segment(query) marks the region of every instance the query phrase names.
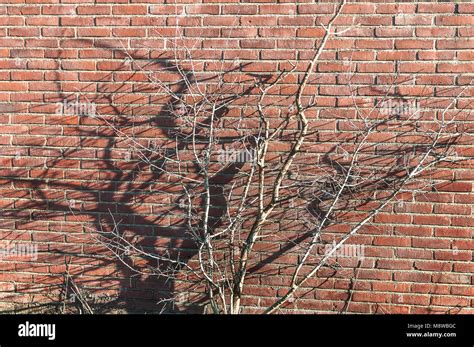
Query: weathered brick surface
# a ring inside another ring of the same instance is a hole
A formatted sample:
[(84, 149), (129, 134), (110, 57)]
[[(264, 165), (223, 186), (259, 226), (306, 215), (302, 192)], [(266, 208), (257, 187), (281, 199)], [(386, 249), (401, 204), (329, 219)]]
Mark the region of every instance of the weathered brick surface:
[[(128, 232), (141, 238), (140, 245), (188, 250), (180, 216), (167, 212), (176, 202), (171, 190), (160, 194), (169, 182), (155, 182), (151, 170), (137, 170), (127, 157), (128, 144), (96, 119), (75, 114), (59, 115), (56, 107), (66, 99), (94, 100), (100, 114), (132, 116), (142, 139), (160, 141), (165, 134), (150, 119), (166, 107), (166, 98), (161, 98), (142, 70), (126, 59), (125, 50), (134, 54), (150, 70), (165, 69), (179, 31), (181, 44), (192, 46), (199, 71), (209, 74), (221, 68), (220, 59), (231, 71), (229, 78), (247, 80), (254, 74), (277, 73), (296, 60), (298, 72), (304, 71), (322, 31), (320, 24), (327, 23), (335, 7), (331, 2), (220, 1), (106, 0), (3, 0), (0, 11), (0, 236), (7, 242), (33, 242), (41, 250), (36, 260), (7, 256), (0, 261), (0, 304), (6, 308), (33, 302), (59, 301), (67, 262), (77, 284), (91, 292), (119, 298), (131, 310), (152, 310), (163, 292), (179, 290), (178, 284), (133, 276), (119, 261), (99, 257), (106, 250), (95, 245), (90, 230), (111, 223), (111, 215), (120, 220)], [(321, 274), (306, 285), (316, 287), (286, 309), (297, 312), (414, 313), (451, 312), (474, 313), (472, 252), (474, 248), (472, 206), (474, 202), (472, 160), (459, 165), (441, 167), (433, 190), (413, 197), (411, 201), (390, 206), (363, 230), (356, 241), (366, 246), (363, 263), (340, 259), (341, 270)], [(344, 109), (350, 94), (345, 73), (350, 64), (356, 69), (352, 82), (359, 87), (360, 97), (374, 95), (373, 85), (388, 86), (395, 73), (411, 80), (398, 89), (401, 96), (432, 96), (428, 108), (435, 113), (451, 102), (456, 87), (470, 83), (474, 72), (473, 5), (468, 3), (392, 3), (379, 1), (349, 3), (335, 25), (341, 28), (357, 25), (339, 37), (330, 39), (308, 92), (318, 96), (318, 107), (312, 119), (320, 129), (320, 139), (330, 141), (351, 131), (344, 119), (354, 117)], [(244, 312), (258, 312), (286, 290), (291, 273), (284, 269), (298, 261), (292, 253), (279, 256), (280, 242), (264, 239), (256, 248), (261, 260), (275, 259), (254, 269), (245, 291)], [(467, 112), (472, 109), (473, 89), (469, 87), (457, 104), (467, 135), (457, 152), (468, 158), (474, 155), (469, 132), (474, 124), (474, 117)], [(298, 233), (293, 220), (274, 220), (271, 226), (290, 238)], [(295, 81), (290, 80), (272, 98), (295, 94)], [(176, 70), (162, 71), (159, 77), (167, 81), (178, 79)], [(287, 143), (276, 143), (271, 152), (287, 151)], [(416, 143), (418, 137), (407, 135), (402, 141)], [(167, 128), (166, 118), (158, 126)], [(283, 97), (279, 107), (286, 107)]]

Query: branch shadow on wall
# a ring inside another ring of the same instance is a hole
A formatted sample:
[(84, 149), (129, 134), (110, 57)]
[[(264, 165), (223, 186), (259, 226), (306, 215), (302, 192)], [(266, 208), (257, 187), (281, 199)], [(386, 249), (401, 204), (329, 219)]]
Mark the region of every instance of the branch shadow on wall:
[[(186, 232), (186, 225), (178, 216), (183, 213), (177, 202), (183, 194), (176, 190), (176, 184), (167, 180), (161, 170), (152, 170), (152, 165), (165, 169), (169, 161), (150, 150), (150, 163), (122, 156), (131, 154), (122, 136), (98, 118), (75, 115), (70, 118), (74, 123), (64, 123), (67, 117), (57, 120), (72, 140), (69, 146), (65, 136), (51, 144), (50, 153), (43, 153), (47, 159), (39, 165), (21, 167), (21, 158), (14, 159), (11, 172), (1, 178), (16, 188), (30, 191), (30, 198), (17, 200), (13, 206), (2, 213), (2, 219), (15, 221), (15, 226), (32, 224), (32, 229), (48, 221), (48, 234), (41, 239), (38, 263), (55, 264), (59, 268), (51, 275), (34, 275), (37, 281), (31, 285), (25, 284), (23, 291), (50, 298), (59, 310), (70, 298), (79, 295), (78, 290), (64, 284), (74, 282), (87, 299), (88, 292), (102, 293), (106, 303), (98, 303), (97, 311), (123, 310), (127, 312), (204, 312), (205, 299), (198, 284), (187, 289), (196, 292), (196, 298), (184, 298), (189, 304), (178, 307), (168, 305), (168, 299), (173, 298), (179, 290), (176, 281), (147, 270), (169, 264), (157, 264), (155, 259), (146, 258), (140, 262), (124, 253), (120, 260), (106, 255), (103, 246), (94, 245), (94, 231), (106, 236), (114, 230), (145, 250), (165, 250), (170, 257), (187, 262), (197, 255), (196, 246)], [(143, 75), (130, 69), (122, 60), (126, 57), (120, 49), (103, 45), (100, 49), (111, 50), (120, 57), (121, 65), (100, 80), (90, 83), (98, 89), (94, 98), (89, 92), (80, 93), (70, 101), (96, 104), (107, 116), (113, 126), (126, 133), (141, 129), (134, 136), (143, 141), (144, 151), (156, 138), (170, 144), (165, 157), (176, 158), (178, 152), (189, 147), (189, 141), (175, 136), (179, 125), (169, 112), (180, 106), (171, 100), (164, 100), (159, 112), (149, 117), (150, 110), (140, 106), (124, 105), (120, 99), (126, 95), (139, 97), (144, 95), (148, 102), (155, 97), (156, 87), (134, 89), (132, 82), (142, 81)], [(224, 187), (236, 177), (244, 163), (232, 163), (224, 167), (210, 180), (212, 204), (211, 216), (215, 222), (211, 227), (218, 228), (227, 206)], [(251, 267), (249, 278), (285, 254), (292, 251), (312, 236), (314, 230), (310, 230), (290, 240), (285, 240), (278, 250), (271, 252)], [(146, 62), (154, 69), (160, 69), (178, 77), (183, 73), (169, 58), (150, 59), (137, 56), (133, 60)], [(320, 220), (326, 210), (322, 207), (328, 199), (324, 194), (307, 201), (312, 218)], [(57, 94), (43, 101), (50, 103), (62, 103), (72, 96), (64, 91), (58, 75)], [(378, 179), (378, 189), (383, 190), (400, 174), (400, 170), (389, 170), (388, 174)], [(321, 158), (325, 165), (338, 168), (340, 176), (344, 174), (344, 165), (334, 165), (332, 155), (338, 151), (335, 146)], [(172, 88), (177, 95), (186, 95), (189, 86), (180, 79)], [(125, 71), (131, 75), (121, 83), (116, 83), (116, 72)], [(354, 210), (363, 205), (363, 201), (357, 206), (341, 206), (341, 210)], [(37, 146), (32, 143), (27, 154), (32, 157)], [(416, 150), (415, 146), (406, 146), (406, 154)], [(235, 137), (222, 137), (221, 141), (233, 142)], [(355, 192), (347, 191), (347, 205)], [(373, 186), (361, 185), (361, 191), (371, 190)], [(321, 182), (320, 192), (331, 190)], [(229, 109), (224, 108), (218, 117), (225, 117)], [(404, 156), (396, 150), (389, 156)], [(98, 301), (97, 294), (92, 294), (93, 302)], [(265, 83), (270, 77), (264, 76), (260, 82)], [(251, 92), (252, 86), (242, 94), (247, 95)], [(334, 276), (333, 268), (326, 278)], [(133, 271), (138, 266), (144, 273)], [(80, 167), (70, 166), (80, 162)]]

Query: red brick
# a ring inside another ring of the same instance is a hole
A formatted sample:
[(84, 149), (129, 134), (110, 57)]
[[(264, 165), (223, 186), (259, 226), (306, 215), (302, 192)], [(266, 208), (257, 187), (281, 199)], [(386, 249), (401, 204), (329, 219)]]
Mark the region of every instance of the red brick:
[(423, 28), (418, 27), (415, 29), (415, 33), (417, 37), (451, 37), (455, 35), (455, 29), (451, 28), (428, 27), (423, 27)]
[(386, 269), (391, 269), (408, 270), (413, 269), (413, 261), (407, 260), (384, 259), (383, 259), (377, 261), (377, 268)]
[(474, 25), (474, 18), (471, 16), (456, 16), (450, 15), (452, 16), (440, 16), (436, 17), (436, 22), (435, 20), (436, 25), (447, 26), (461, 26), (465, 25), (466, 26), (470, 26)]
[(433, 275), (433, 283), (443, 283), (462, 284), (470, 284), (471, 280), (469, 275), (457, 274), (436, 273), (434, 274)]
[(474, 68), (472, 64), (466, 63), (440, 63), (438, 66), (438, 72), (463, 72), (467, 73), (470, 72), (474, 72)]
[(437, 216), (433, 215), (429, 216), (425, 216), (419, 215), (421, 216), (414, 216), (414, 218), (413, 223), (417, 225), (450, 225), (450, 219), (449, 217), (441, 216)]
[(334, 4), (323, 3), (321, 4), (304, 4), (298, 5), (298, 14), (332, 14), (334, 11)]
[(413, 238), (412, 241), (412, 246), (417, 248), (430, 249), (437, 249), (450, 248), (451, 241), (443, 239), (420, 238)]
[(382, 3), (378, 3), (376, 7), (376, 13), (391, 14), (398, 14), (396, 13), (404, 14), (415, 13), (416, 8), (416, 4), (400, 3), (387, 3), (389, 4)]
[(414, 35), (414, 29), (412, 28), (375, 28), (375, 33), (377, 37), (410, 37)]
[(384, 236), (376, 236), (373, 241), (374, 245), (391, 246), (410, 246), (411, 242), (409, 238), (396, 237)]
[(474, 4), (470, 3), (459, 3), (458, 5), (458, 9), (459, 13), (474, 13)]
[(117, 15), (146, 15), (149, 8), (145, 5), (114, 5), (112, 8), (112, 14)]
[(456, 4), (444, 3), (419, 3), (417, 6), (417, 12), (422, 13), (454, 13), (455, 5)]
[(400, 25), (404, 26), (406, 25), (410, 26), (415, 25), (424, 25), (428, 26), (433, 24), (433, 18), (434, 17), (430, 16), (410, 15), (410, 16), (404, 14), (395, 16), (395, 25), (399, 26)]
[(347, 14), (371, 14), (375, 13), (376, 6), (373, 4), (353, 4), (349, 3), (344, 6), (342, 13)]
[(410, 282), (418, 282), (427, 283), (431, 282), (431, 274), (429, 273), (417, 272), (396, 272), (395, 271), (394, 276), (395, 281)]

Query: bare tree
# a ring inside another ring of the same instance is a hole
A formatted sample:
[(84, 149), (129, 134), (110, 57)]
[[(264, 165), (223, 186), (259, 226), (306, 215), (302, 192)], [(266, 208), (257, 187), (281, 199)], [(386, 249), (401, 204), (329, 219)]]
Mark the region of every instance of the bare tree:
[[(328, 40), (351, 29), (338, 30), (334, 24), (345, 5), (341, 2), (324, 29), (324, 36), (318, 41), (313, 57), (302, 71), (300, 63), (281, 62), (281, 71), (274, 75), (255, 75), (252, 81), (241, 81), (228, 62), (220, 61), (220, 71), (210, 78), (199, 72), (206, 68), (193, 59), (193, 50), (175, 43), (173, 68), (186, 92), (176, 88), (176, 81), (169, 82), (159, 76), (164, 71), (148, 71), (146, 65), (124, 49), (127, 60), (139, 71), (168, 99), (168, 113), (174, 124), (167, 129), (167, 137), (152, 142), (132, 133), (124, 131), (106, 116), (99, 114), (99, 118), (130, 146), (130, 158), (159, 174), (159, 181), (172, 188), (163, 190), (164, 196), (171, 196), (178, 212), (174, 214), (186, 230), (192, 248), (196, 251), (191, 259), (184, 254), (186, 247), (148, 249), (136, 244), (136, 240), (121, 232), (120, 222), (111, 212), (114, 228), (100, 231), (95, 239), (138, 275), (151, 275), (171, 279), (177, 283), (175, 294), (163, 300), (171, 306), (189, 298), (190, 293), (195, 292), (207, 301), (213, 313), (241, 313), (249, 271), (268, 261), (254, 249), (260, 240), (290, 244), (280, 252), (295, 256), (285, 292), (262, 310), (266, 313), (274, 313), (299, 297), (307, 283), (324, 267), (331, 266), (338, 251), (356, 234), (372, 222), (377, 215), (396, 203), (401, 203), (436, 187), (436, 181), (429, 176), (440, 163), (452, 163), (462, 159), (455, 152), (453, 146), (461, 138), (462, 129), (458, 127), (456, 115), (457, 101), (467, 87), (459, 89), (448, 106), (436, 112), (424, 112), (422, 105), (429, 105), (430, 95), (408, 100), (398, 95), (398, 85), (408, 82), (394, 75), (392, 85), (378, 88), (375, 97), (367, 98), (361, 87), (353, 84), (352, 64), (349, 60), (344, 75), (350, 95), (340, 114), (319, 104), (318, 95), (309, 88), (318, 84), (313, 77)], [(315, 110), (329, 113), (332, 119), (338, 119), (338, 133), (323, 131), (314, 119)], [(275, 221), (293, 217), (301, 225), (298, 237), (291, 237), (274, 226)], [(274, 96), (283, 94), (286, 87), (291, 91), (284, 99)], [(139, 259), (147, 259), (145, 267), (137, 266)]]

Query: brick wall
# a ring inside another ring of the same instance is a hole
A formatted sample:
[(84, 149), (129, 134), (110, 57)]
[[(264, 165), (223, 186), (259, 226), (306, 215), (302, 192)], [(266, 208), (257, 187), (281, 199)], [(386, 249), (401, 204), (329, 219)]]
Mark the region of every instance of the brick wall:
[[(179, 81), (177, 70), (172, 68), (174, 42), (192, 48), (200, 74), (209, 75), (223, 66), (244, 85), (256, 76), (277, 73), (288, 67), (289, 61), (297, 62), (297, 72), (303, 72), (324, 32), (319, 24), (327, 22), (336, 5), (330, 2), (218, 1), (100, 0), (3, 0), (0, 13), (0, 238), (9, 243), (33, 243), (40, 250), (35, 259), (10, 254), (0, 260), (0, 304), (6, 309), (60, 302), (67, 271), (82, 290), (116, 299), (115, 306), (131, 311), (156, 310), (156, 300), (177, 289), (177, 284), (132, 274), (119, 260), (107, 257), (105, 248), (95, 244), (92, 231), (119, 219), (128, 234), (139, 239), (139, 245), (184, 249), (192, 260), (196, 253), (186, 243), (181, 217), (172, 211), (179, 184), (169, 187), (148, 167), (138, 167), (128, 151), (130, 144), (96, 117), (83, 116), (77, 109), (64, 113), (64, 106), (69, 102), (95, 106), (100, 114), (117, 118), (124, 134), (138, 133), (141, 141), (161, 141), (166, 135), (162, 128), (172, 128), (165, 115), (167, 100), (146, 77), (146, 71), (155, 71), (166, 81)], [(365, 259), (340, 259), (338, 270), (326, 269), (314, 279), (301, 299), (285, 308), (291, 312), (418, 313), (447, 312), (473, 313), (474, 297), (472, 219), (472, 162), (468, 160), (459, 165), (445, 165), (434, 173), (437, 187), (388, 208), (350, 241), (364, 246)], [(349, 2), (335, 24), (339, 29), (356, 26), (329, 41), (315, 72), (310, 91), (317, 96), (318, 105), (311, 121), (328, 139), (351, 131), (344, 127), (349, 98), (347, 68), (354, 69), (353, 81), (361, 98), (374, 96), (374, 89), (390, 85), (395, 75), (410, 81), (397, 87), (400, 97), (430, 97), (426, 112), (439, 112), (474, 75), (473, 41), (474, 3), (396, 2)], [(294, 253), (279, 253), (285, 245), (265, 239), (257, 247), (262, 264), (254, 267), (245, 291), (244, 312), (258, 312), (285, 292), (289, 274), (286, 269), (297, 262)], [(462, 121), (456, 124), (466, 132), (457, 152), (468, 159), (474, 154), (470, 139), (473, 88), (468, 88), (454, 106)], [(268, 228), (279, 228), (291, 238), (294, 218), (276, 219)], [(295, 80), (290, 80), (271, 97), (277, 99), (294, 93)], [(179, 93), (186, 93), (186, 87), (178, 84)], [(271, 149), (276, 152), (286, 149), (285, 145)], [(184, 301), (198, 301), (199, 294)], [(130, 61), (129, 54), (143, 64)]]

